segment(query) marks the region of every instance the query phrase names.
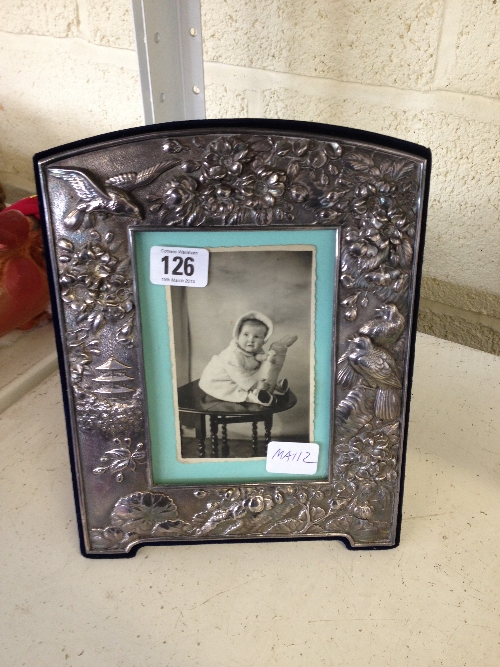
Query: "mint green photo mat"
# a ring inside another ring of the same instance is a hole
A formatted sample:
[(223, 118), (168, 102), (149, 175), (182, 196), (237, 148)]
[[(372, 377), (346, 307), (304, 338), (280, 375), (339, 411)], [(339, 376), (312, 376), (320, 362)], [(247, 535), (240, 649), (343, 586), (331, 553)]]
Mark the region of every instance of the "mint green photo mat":
[[(151, 445), (153, 481), (157, 485), (179, 484), (234, 483), (327, 479), (332, 415), (332, 352), (337, 232), (331, 229), (312, 230), (204, 231), (138, 231), (133, 233), (142, 336), (142, 345), (150, 441)], [(174, 400), (173, 369), (171, 351), (171, 337), (164, 286), (151, 284), (149, 274), (150, 250), (154, 246), (217, 248), (308, 245), (316, 248), (314, 347), (314, 440), (320, 447), (317, 473), (309, 476), (267, 473), (264, 459), (217, 460), (208, 458), (183, 462), (177, 458), (176, 444), (177, 436), (177, 417)]]

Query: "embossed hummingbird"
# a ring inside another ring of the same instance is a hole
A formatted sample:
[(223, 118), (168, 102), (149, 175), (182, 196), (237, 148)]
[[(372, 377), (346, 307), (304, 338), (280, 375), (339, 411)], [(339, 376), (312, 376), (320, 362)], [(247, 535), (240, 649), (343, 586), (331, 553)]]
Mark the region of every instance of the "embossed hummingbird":
[(98, 184), (97, 179), (82, 169), (61, 168), (49, 168), (50, 174), (69, 183), (80, 199), (74, 208), (65, 215), (64, 224), (73, 231), (79, 228), (87, 215), (94, 213), (102, 213), (142, 218), (139, 205), (127, 191), (146, 185), (168, 170), (178, 165), (180, 161), (176, 159), (170, 159), (138, 172), (127, 172), (108, 178), (102, 185)]

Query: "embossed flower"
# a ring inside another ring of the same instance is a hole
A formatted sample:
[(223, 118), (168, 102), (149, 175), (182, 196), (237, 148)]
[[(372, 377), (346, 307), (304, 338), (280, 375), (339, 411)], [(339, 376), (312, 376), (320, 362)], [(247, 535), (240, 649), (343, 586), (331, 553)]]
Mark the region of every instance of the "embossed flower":
[(383, 237), (376, 228), (366, 225), (359, 228), (353, 227), (348, 228), (345, 233), (346, 249), (344, 253), (345, 267), (348, 273), (352, 273), (352, 269), (356, 267), (361, 270), (372, 270), (380, 265), (388, 256), (388, 240)]
[(220, 504), (222, 508), (227, 508), (234, 518), (240, 518), (249, 512), (253, 514), (258, 514), (265, 510), (271, 509), (274, 505), (274, 501), (271, 495), (265, 492), (264, 488), (233, 488), (227, 489)]
[[(308, 173), (308, 179), (318, 187), (322, 193), (328, 188), (333, 188), (337, 192), (342, 189), (342, 186), (336, 182), (341, 171), (341, 164), (338, 159), (342, 156), (342, 150), (339, 144), (335, 142), (325, 143), (311, 140), (307, 142), (307, 149), (302, 153), (300, 161), (302, 166)], [(323, 211), (322, 217), (318, 217), (318, 222), (325, 224), (329, 224), (334, 221), (335, 216), (333, 210)]]
[(285, 192), (286, 174), (269, 166), (260, 166), (255, 169), (253, 173), (243, 177), (238, 182), (240, 194), (246, 206), (253, 207), (260, 209), (267, 209), (272, 207), (276, 204), (276, 200), (281, 198)]
[(221, 217), (225, 219), (232, 213), (235, 207), (234, 193), (231, 187), (224, 183), (218, 183), (216, 184), (209, 184), (200, 192), (200, 199), (205, 210), (215, 217)]
[(374, 513), (374, 508), (370, 505), (365, 504), (359, 505), (354, 507), (353, 513), (355, 517), (365, 521), (371, 519)]
[[(275, 222), (280, 222), (293, 219), (291, 214), (293, 207), (291, 203), (283, 199), (287, 177), (285, 173), (268, 166), (254, 166), (253, 172), (237, 180), (234, 185), (237, 202), (235, 209), (228, 219), (228, 224), (248, 224), (269, 225)], [(296, 194), (299, 199), (304, 193), (297, 189)]]
[(131, 440), (125, 437), (123, 447), (120, 439), (116, 438), (112, 441), (116, 446), (112, 449), (107, 451), (100, 458), (100, 465), (92, 470), (95, 475), (101, 475), (107, 471), (116, 476), (116, 482), (122, 482), (124, 478), (124, 471), (128, 468), (134, 472), (138, 463), (145, 463), (146, 459), (146, 455), (143, 443), (138, 443), (134, 451), (131, 450)]
[(202, 204), (201, 194), (198, 188), (198, 181), (188, 176), (186, 176), (178, 180), (167, 182), (164, 187), (162, 195), (151, 199), (150, 211), (154, 213), (159, 213), (161, 219), (168, 218), (167, 224), (171, 225), (180, 223), (186, 226), (195, 226), (203, 224), (206, 214)]
[(208, 144), (208, 151), (203, 160), (203, 169), (202, 180), (221, 180), (227, 177), (238, 177), (242, 172), (244, 163), (249, 161), (249, 148), (244, 142), (231, 141), (230, 139), (222, 137)]
[(356, 455), (357, 462), (362, 464), (367, 463), (371, 460), (371, 456), (374, 446), (374, 440), (369, 437), (355, 437), (352, 442), (352, 450)]
[(177, 508), (170, 497), (161, 493), (145, 492), (147, 493), (138, 492), (122, 498), (117, 502), (111, 514), (111, 519), (113, 526), (120, 528), (124, 531), (131, 532), (135, 532), (141, 535), (150, 534), (156, 526), (164, 522), (176, 520), (178, 517)]
[(131, 292), (131, 280), (129, 274), (129, 257), (120, 258), (112, 253), (108, 247), (101, 242), (100, 235), (93, 231), (94, 240), (78, 248), (67, 249), (59, 258), (61, 264), (60, 279), (62, 300), (75, 312), (77, 323), (86, 321), (96, 332), (107, 318), (119, 319), (134, 309)]
[(265, 504), (264, 499), (261, 495), (257, 495), (248, 499), (246, 504), (248, 508), (251, 512), (258, 513), (262, 512), (265, 508)]
[(412, 258), (412, 244), (410, 240), (414, 235), (414, 214), (415, 196), (412, 183), (405, 178), (408, 166), (388, 160), (382, 162), (380, 167), (371, 166), (369, 180), (355, 189), (352, 205), (353, 212), (361, 218), (361, 225), (360, 234), (366, 238), (370, 235), (370, 240), (380, 249), (387, 248), (388, 259), (392, 266), (410, 267)]

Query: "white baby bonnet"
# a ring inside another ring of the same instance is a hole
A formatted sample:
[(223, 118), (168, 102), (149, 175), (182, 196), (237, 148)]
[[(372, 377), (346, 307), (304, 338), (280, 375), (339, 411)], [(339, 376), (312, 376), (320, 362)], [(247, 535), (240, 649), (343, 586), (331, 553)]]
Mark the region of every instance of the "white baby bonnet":
[(239, 317), (235, 324), (233, 331), (233, 338), (236, 339), (238, 338), (239, 332), (241, 325), (244, 320), (253, 319), (257, 320), (263, 323), (267, 328), (267, 332), (265, 338), (266, 343), (272, 334), (273, 330), (273, 324), (270, 318), (263, 314), (257, 311), (250, 311)]

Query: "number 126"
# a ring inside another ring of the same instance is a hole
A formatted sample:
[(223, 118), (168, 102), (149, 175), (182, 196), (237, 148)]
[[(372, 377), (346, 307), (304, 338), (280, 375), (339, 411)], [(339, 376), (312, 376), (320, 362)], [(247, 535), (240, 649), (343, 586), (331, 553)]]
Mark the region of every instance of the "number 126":
[[(172, 257), (172, 262), (174, 266), (173, 270), (171, 271), (172, 275), (176, 275), (183, 276), (181, 275), (192, 276), (195, 268), (194, 265), (194, 257), (188, 257), (184, 258), (179, 256)], [(166, 255), (161, 258), (161, 260), (164, 264), (164, 274), (169, 274), (169, 255)]]

